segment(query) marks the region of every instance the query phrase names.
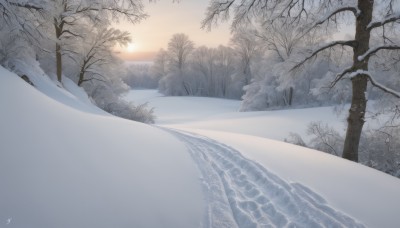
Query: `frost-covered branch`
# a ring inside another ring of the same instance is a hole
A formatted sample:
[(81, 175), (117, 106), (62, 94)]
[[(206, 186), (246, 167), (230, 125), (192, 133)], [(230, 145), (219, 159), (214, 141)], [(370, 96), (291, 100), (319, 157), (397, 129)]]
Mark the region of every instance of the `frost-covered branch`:
[(375, 81), (373, 77), (369, 74), (366, 74), (368, 78), (372, 85), (387, 93), (392, 95), (396, 97), (396, 98), (400, 98), (400, 93), (389, 88), (388, 88), (385, 86)]
[(361, 75), (366, 76), (373, 86), (383, 91), (396, 97), (396, 98), (400, 98), (400, 93), (389, 88), (383, 85), (378, 82), (376, 82), (372, 75), (368, 71), (364, 70), (358, 70), (350, 73), (349, 78), (352, 79), (359, 75)]
[(140, 21), (148, 16), (148, 15), (143, 12), (144, 8), (141, 1), (134, 0), (124, 1), (116, 0), (114, 1), (105, 1), (100, 4), (95, 3), (95, 4), (84, 5), (84, 6), (80, 5), (75, 9), (70, 9), (76, 14), (86, 14), (90, 12), (95, 12), (106, 11), (111, 12), (114, 16), (116, 15), (125, 16), (128, 21), (135, 23)]
[(28, 9), (39, 10), (43, 10), (44, 8), (40, 6), (30, 2), (11, 2), (6, 0), (10, 5), (24, 8)]
[(316, 56), (321, 52), (325, 50), (333, 47), (338, 45), (345, 46), (349, 46), (354, 48), (356, 44), (356, 41), (352, 40), (349, 40), (345, 41), (335, 41), (325, 45), (313, 51), (312, 54), (307, 57), (293, 67), (292, 70), (299, 68), (301, 66), (306, 62)]
[(220, 2), (214, 1), (211, 3), (207, 10), (207, 14), (205, 19), (202, 21), (202, 25), (201, 28), (203, 29), (208, 28), (206, 29), (210, 30), (212, 25), (217, 23), (218, 19), (221, 15), (219, 14), (222, 14), (223, 20), (225, 20), (229, 18), (229, 10), (235, 1), (231, 0), (231, 1)]
[(377, 53), (378, 51), (383, 50), (400, 50), (400, 46), (396, 45), (387, 45), (383, 46), (379, 46), (374, 48), (369, 49), (366, 53), (358, 57), (358, 60), (361, 61), (367, 60), (373, 55)]
[(344, 7), (336, 9), (329, 13), (325, 16), (319, 20), (316, 21), (313, 27), (320, 25), (324, 23), (334, 16), (340, 13), (348, 11), (352, 12), (356, 17), (359, 13), (357, 8), (352, 6), (347, 6), (349, 7)]
[(386, 24), (396, 22), (396, 21), (400, 21), (400, 14), (395, 14), (397, 15), (390, 15), (390, 16), (385, 18), (381, 21), (377, 21), (373, 22), (370, 23), (367, 28), (368, 30), (372, 30), (372, 29), (380, 27)]
[(84, 37), (80, 35), (71, 31), (72, 30), (65, 29), (62, 31), (61, 32), (60, 36), (65, 35), (63, 34), (68, 34), (72, 36), (77, 37), (83, 38)]
[[(212, 25), (217, 24), (218, 20), (225, 21), (230, 18), (230, 12), (234, 13), (232, 25), (235, 29), (242, 21), (252, 18), (256, 15), (264, 17), (267, 16), (272, 21), (283, 18), (289, 19), (288, 23), (298, 22), (302, 18), (307, 18), (311, 15), (316, 15), (323, 13), (322, 18), (318, 20), (313, 24), (312, 28), (318, 25), (322, 24), (338, 14), (345, 12), (351, 12), (357, 17), (359, 13), (359, 9), (355, 6), (351, 5), (346, 5), (343, 3), (337, 3), (336, 1), (326, 0), (317, 3), (313, 1), (299, 0), (221, 0), (212, 0), (207, 10), (206, 18), (202, 22), (202, 28), (210, 29)], [(328, 9), (328, 13), (325, 13), (323, 9)]]

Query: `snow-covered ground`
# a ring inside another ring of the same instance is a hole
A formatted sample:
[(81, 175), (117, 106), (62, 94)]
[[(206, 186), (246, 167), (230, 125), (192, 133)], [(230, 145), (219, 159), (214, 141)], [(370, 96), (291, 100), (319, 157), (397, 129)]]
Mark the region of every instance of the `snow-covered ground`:
[(320, 121), (328, 123), (339, 131), (345, 131), (345, 126), (344, 122), (346, 112), (343, 112), (338, 116), (331, 107), (324, 107), (309, 109), (297, 109), (263, 112), (238, 112), (240, 105), (240, 101), (223, 99), (198, 97), (166, 97), (154, 90), (133, 90), (126, 95), (125, 99), (138, 103), (143, 103), (148, 102), (150, 107), (154, 107), (156, 117), (156, 124), (169, 127), (178, 128), (188, 128), (230, 132), (257, 136), (272, 139), (283, 140), (292, 132), (305, 135), (307, 124), (313, 121)]
[[(258, 225), (262, 224), (268, 213), (264, 204), (260, 204), (258, 197), (271, 194), (270, 182), (262, 181), (260, 185), (259, 179), (271, 175), (278, 179), (278, 185), (282, 192), (283, 197), (278, 197), (280, 202), (273, 202), (274, 197), (267, 197), (273, 206), (281, 212), (287, 210), (287, 205), (301, 193), (299, 187), (314, 196), (310, 208), (326, 209), (324, 216), (301, 205), (303, 214), (302, 218), (308, 217), (317, 218), (317, 223), (334, 227), (353, 227), (361, 224), (370, 227), (399, 227), (400, 219), (396, 214), (400, 207), (400, 197), (397, 193), (400, 189), (400, 180), (364, 166), (323, 153), (305, 148), (292, 145), (270, 139), (283, 140), (291, 132), (295, 132), (305, 135), (307, 124), (312, 121), (321, 121), (329, 124), (339, 130), (344, 131), (345, 112), (337, 116), (330, 107), (275, 111), (238, 113), (240, 102), (231, 100), (191, 97), (165, 97), (153, 90), (137, 90), (129, 93), (125, 98), (138, 103), (149, 102), (149, 106), (154, 107), (158, 118), (156, 124), (170, 130), (186, 144), (193, 158), (202, 171), (204, 164), (210, 163), (216, 173), (221, 175), (219, 181), (223, 184), (225, 180), (232, 189), (227, 190), (235, 196), (227, 194), (226, 202), (234, 205), (230, 210), (237, 207), (239, 211), (245, 213), (242, 217), (245, 221), (257, 221)], [(235, 186), (235, 180), (244, 175), (246, 180), (250, 180), (249, 192), (259, 192), (250, 197)], [(283, 213), (284, 219), (269, 222), (278, 227), (292, 223), (298, 224), (295, 217)], [(241, 162), (242, 167), (236, 167), (237, 161), (224, 161), (233, 157), (231, 153), (245, 157), (237, 159)], [(325, 216), (332, 218), (337, 222), (344, 218), (351, 223), (329, 223)], [(262, 167), (260, 174), (256, 174), (250, 169), (254, 167)], [(314, 223), (303, 222), (299, 224), (303, 227), (313, 227)], [(206, 176), (213, 176), (203, 171), (205, 185), (209, 186)], [(213, 199), (215, 190), (209, 190), (209, 197)], [(339, 217), (331, 216), (335, 212)], [(223, 158), (216, 158), (212, 156), (220, 156)], [(302, 203), (295, 200), (298, 205)]]
[[(0, 227), (62, 228), (115, 227), (198, 227), (202, 221), (204, 204), (202, 200), (201, 186), (198, 181), (198, 172), (184, 146), (175, 137), (164, 131), (147, 125), (114, 117), (105, 113), (93, 106), (89, 106), (72, 94), (56, 86), (45, 78), (36, 78), (35, 82), (45, 93), (40, 92), (4, 69), (0, 67), (0, 164)], [(68, 84), (75, 92), (79, 91), (78, 87)]]
[(66, 90), (62, 89), (42, 75), (35, 75), (31, 78), (41, 93), (13, 74), (0, 67), (0, 141), (0, 227), (31, 227), (35, 228), (72, 227), (286, 227), (399, 227), (400, 218), (397, 214), (400, 209), (400, 180), (363, 166), (319, 152), (269, 139), (283, 139), (290, 131), (302, 133), (308, 120), (320, 120), (329, 122), (342, 129), (341, 117), (336, 117), (329, 108), (278, 111), (270, 112), (238, 113), (239, 102), (230, 100), (186, 97), (164, 97), (152, 91), (135, 91), (125, 98), (140, 103), (149, 101), (158, 116), (157, 126), (150, 126), (114, 117), (94, 107), (81, 90), (68, 80), (63, 83)]

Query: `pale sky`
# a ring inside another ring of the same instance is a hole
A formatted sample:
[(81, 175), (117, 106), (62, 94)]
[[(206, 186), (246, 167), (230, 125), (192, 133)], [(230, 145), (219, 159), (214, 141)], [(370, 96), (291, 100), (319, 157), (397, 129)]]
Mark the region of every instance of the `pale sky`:
[(204, 17), (205, 11), (209, 2), (208, 0), (183, 0), (178, 3), (168, 0), (160, 0), (156, 2), (149, 3), (148, 0), (144, 0), (145, 10), (149, 17), (140, 23), (134, 25), (126, 23), (121, 23), (115, 26), (122, 30), (130, 32), (132, 36), (132, 44), (120, 51), (126, 53), (120, 56), (128, 60), (150, 60), (160, 48), (166, 49), (169, 41), (173, 34), (179, 33), (183, 33), (187, 34), (197, 47), (203, 45), (211, 47), (216, 47), (221, 44), (227, 45), (230, 38), (229, 23), (219, 25), (209, 32), (201, 29), (201, 22)]

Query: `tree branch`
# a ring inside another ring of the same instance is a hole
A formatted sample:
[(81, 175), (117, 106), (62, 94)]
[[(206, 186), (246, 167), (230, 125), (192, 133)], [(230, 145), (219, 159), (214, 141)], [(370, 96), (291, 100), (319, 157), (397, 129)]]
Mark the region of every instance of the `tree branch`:
[(400, 98), (400, 93), (393, 90), (384, 86), (381, 84), (375, 81), (371, 76), (372, 75), (367, 74), (367, 76), (372, 85), (387, 93), (392, 95), (396, 97), (396, 98)]
[(85, 79), (81, 81), (83, 82), (81, 84), (84, 82), (95, 80), (100, 81), (105, 83), (108, 81), (96, 78), (92, 77), (94, 78)]
[(207, 12), (212, 12), (207, 14), (205, 19), (202, 22), (201, 28), (204, 29), (211, 30), (211, 28), (212, 24), (216, 24), (219, 16), (223, 13), (223, 19), (227, 19), (229, 16), (229, 10), (235, 1), (233, 0), (229, 0), (231, 1), (221, 2), (212, 2), (210, 6), (208, 7)]
[(64, 30), (60, 33), (60, 37), (64, 34), (69, 34), (75, 37), (79, 37), (82, 38), (84, 37), (80, 35), (73, 32), (69, 30), (66, 29)]
[(30, 9), (39, 10), (43, 10), (44, 8), (33, 4), (31, 3), (22, 3), (10, 2), (6, 0), (6, 2), (7, 2), (11, 5), (23, 8)]
[(370, 49), (367, 52), (360, 56), (358, 56), (358, 60), (361, 61), (367, 60), (373, 55), (377, 53), (378, 51), (383, 50), (400, 50), (400, 46), (396, 45), (384, 45), (386, 46), (381, 46)]
[(355, 40), (348, 40), (346, 41), (335, 41), (321, 47), (316, 50), (313, 51), (311, 55), (307, 57), (299, 63), (294, 66), (291, 70), (291, 71), (298, 68), (302, 65), (307, 61), (316, 56), (321, 52), (329, 48), (331, 48), (338, 45), (346, 46), (355, 47), (357, 43)]
[(371, 30), (375, 28), (380, 27), (386, 24), (398, 21), (400, 21), (400, 15), (391, 15), (390, 17), (386, 17), (383, 21), (372, 22), (367, 26), (367, 30), (371, 31)]
[(317, 21), (312, 27), (323, 24), (325, 22), (337, 14), (340, 13), (348, 11), (353, 12), (353, 13), (357, 18), (358, 14), (358, 9), (354, 7), (352, 7), (348, 6), (350, 7), (345, 7), (337, 9), (333, 11), (325, 17)]
[(350, 67), (349, 67), (345, 69), (340, 73), (337, 74), (334, 80), (334, 81), (331, 82), (330, 88), (333, 88), (345, 75), (354, 71), (354, 67), (352, 66)]

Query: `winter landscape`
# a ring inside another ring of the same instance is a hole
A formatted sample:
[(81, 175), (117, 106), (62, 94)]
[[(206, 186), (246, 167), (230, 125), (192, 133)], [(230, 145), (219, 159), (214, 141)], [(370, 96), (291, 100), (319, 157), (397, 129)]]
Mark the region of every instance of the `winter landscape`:
[(88, 0), (0, 0), (0, 105), (0, 227), (34, 228), (139, 227), (374, 227), (400, 227), (400, 195), (400, 3), (396, 0), (348, 0), (342, 1), (320, 0), (248, 0), (172, 1), (120, 0), (110, 1)]

